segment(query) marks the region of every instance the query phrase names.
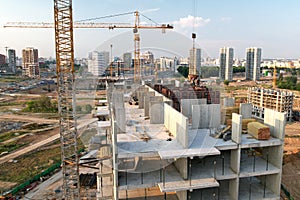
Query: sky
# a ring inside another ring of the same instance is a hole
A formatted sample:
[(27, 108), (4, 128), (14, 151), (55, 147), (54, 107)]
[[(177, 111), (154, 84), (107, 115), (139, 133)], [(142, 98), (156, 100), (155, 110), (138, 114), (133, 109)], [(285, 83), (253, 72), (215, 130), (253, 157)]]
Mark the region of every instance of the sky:
[[(191, 33), (197, 33), (196, 45), (202, 49), (202, 56), (217, 58), (221, 47), (227, 46), (234, 48), (235, 58), (245, 58), (245, 48), (250, 47), (262, 47), (262, 58), (299, 58), (300, 36), (300, 10), (300, 0), (190, 0), (73, 0), (73, 17), (74, 21), (122, 13), (131, 12), (137, 10), (144, 15), (158, 23), (168, 23), (174, 25), (174, 29), (162, 35), (160, 30), (140, 31), (142, 51), (148, 49), (158, 49), (162, 52), (173, 52), (173, 54), (185, 57), (192, 46)], [(54, 29), (36, 29), (2, 28), (6, 22), (54, 22), (53, 0), (1, 0), (0, 15), (0, 54), (5, 54), (5, 46), (16, 50), (17, 56), (21, 56), (21, 50), (26, 47), (34, 47), (39, 49), (39, 57), (55, 57)], [(112, 53), (117, 56), (126, 51), (132, 51), (134, 43), (132, 30), (126, 29), (117, 29), (113, 30), (103, 29), (75, 29), (74, 34), (75, 57), (87, 57), (88, 52), (98, 49), (110, 51), (110, 44), (113, 44)], [(132, 14), (118, 17), (98, 20), (98, 22), (134, 23), (134, 16)], [(141, 16), (140, 19), (142, 24), (151, 24), (152, 22)]]

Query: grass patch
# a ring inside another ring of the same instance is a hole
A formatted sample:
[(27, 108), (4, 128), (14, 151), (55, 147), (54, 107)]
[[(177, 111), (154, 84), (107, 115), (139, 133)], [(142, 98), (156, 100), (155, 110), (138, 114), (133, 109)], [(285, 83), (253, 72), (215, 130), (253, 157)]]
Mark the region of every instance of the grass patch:
[(29, 143), (24, 143), (10, 142), (11, 143), (1, 144), (0, 145), (0, 153), (5, 152), (10, 152), (20, 148), (28, 144)]
[(61, 157), (60, 146), (56, 146), (55, 148), (43, 150), (38, 151), (30, 153), (16, 159), (14, 159), (18, 161), (17, 162), (7, 163), (2, 164), (0, 168), (0, 175), (1, 173), (0, 180), (2, 181), (6, 181), (15, 182), (19, 184), (20, 184), (28, 180), (34, 176), (40, 173), (44, 170), (48, 168), (54, 163), (58, 162), (59, 161)]
[[(15, 182), (13, 183), (21, 184), (39, 174), (54, 164), (61, 160), (61, 149), (59, 141), (52, 144), (36, 150), (36, 151), (25, 154), (15, 159), (18, 162), (10, 162), (12, 163), (7, 162), (0, 165), (0, 181)], [(82, 142), (78, 139), (78, 149), (84, 148)]]
[[(25, 131), (19, 130), (17, 131), (12, 131), (1, 134), (0, 135), (0, 142), (3, 142), (7, 140), (11, 139), (20, 135), (22, 135), (28, 133), (28, 131)], [(15, 134), (18, 133), (18, 135)]]

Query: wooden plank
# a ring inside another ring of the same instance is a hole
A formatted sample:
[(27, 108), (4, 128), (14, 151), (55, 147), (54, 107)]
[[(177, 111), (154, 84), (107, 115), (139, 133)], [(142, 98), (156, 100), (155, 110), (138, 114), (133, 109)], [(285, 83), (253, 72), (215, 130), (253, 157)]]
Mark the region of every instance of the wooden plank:
[(249, 124), (248, 122), (247, 130), (248, 134), (249, 134), (255, 138), (259, 140), (266, 140), (270, 138), (270, 130), (268, 126), (258, 122), (250, 122)]

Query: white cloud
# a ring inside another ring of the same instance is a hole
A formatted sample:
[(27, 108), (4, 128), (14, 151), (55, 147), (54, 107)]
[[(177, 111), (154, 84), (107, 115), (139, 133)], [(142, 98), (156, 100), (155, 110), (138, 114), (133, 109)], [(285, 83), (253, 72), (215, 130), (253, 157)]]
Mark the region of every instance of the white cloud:
[(161, 9), (159, 8), (150, 8), (152, 9), (147, 9), (140, 12), (143, 14), (153, 12), (159, 11)]
[(210, 22), (210, 20), (209, 18), (205, 19), (201, 17), (196, 17), (189, 15), (187, 17), (181, 18), (178, 20), (173, 22), (174, 27), (177, 28), (190, 28), (194, 27), (197, 28), (203, 26), (204, 26)]
[(233, 19), (230, 17), (221, 17), (221, 21), (224, 22), (229, 22)]

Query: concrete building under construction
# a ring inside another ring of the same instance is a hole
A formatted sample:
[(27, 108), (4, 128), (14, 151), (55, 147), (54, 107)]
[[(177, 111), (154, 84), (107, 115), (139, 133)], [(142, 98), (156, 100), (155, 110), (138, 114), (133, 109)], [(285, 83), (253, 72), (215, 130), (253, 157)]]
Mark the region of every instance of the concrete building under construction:
[(196, 99), (180, 98), (180, 110), (174, 108), (174, 100), (163, 95), (152, 87), (147, 85), (137, 86), (125, 83), (110, 84), (107, 89), (107, 100), (99, 100), (96, 115), (100, 120), (109, 117), (110, 121), (98, 121), (99, 132), (95, 137), (99, 138), (98, 142), (97, 157), (100, 162), (97, 178), (97, 199), (134, 199), (151, 197), (151, 199), (176, 199), (180, 200), (195, 199), (280, 199), (280, 191), (284, 133), (286, 118), (286, 114), (268, 108), (264, 108), (264, 124), (270, 128), (270, 138), (266, 140), (258, 140), (247, 134), (242, 134), (243, 120), (252, 116), (252, 104), (241, 104), (239, 114), (232, 113), (231, 138), (227, 140), (217, 137), (216, 134), (220, 128), (225, 127), (221, 123), (221, 104), (207, 104), (207, 98)]
[(293, 96), (294, 98), (294, 96), (293, 92), (290, 92), (283, 90), (266, 89), (262, 88), (254, 87), (250, 87), (252, 88), (248, 88), (248, 103), (252, 103), (253, 107), (252, 110), (252, 114), (254, 117), (264, 119), (265, 115), (264, 111), (266, 108), (274, 110), (278, 112), (284, 113), (288, 114), (286, 116), (288, 121), (292, 121)]

